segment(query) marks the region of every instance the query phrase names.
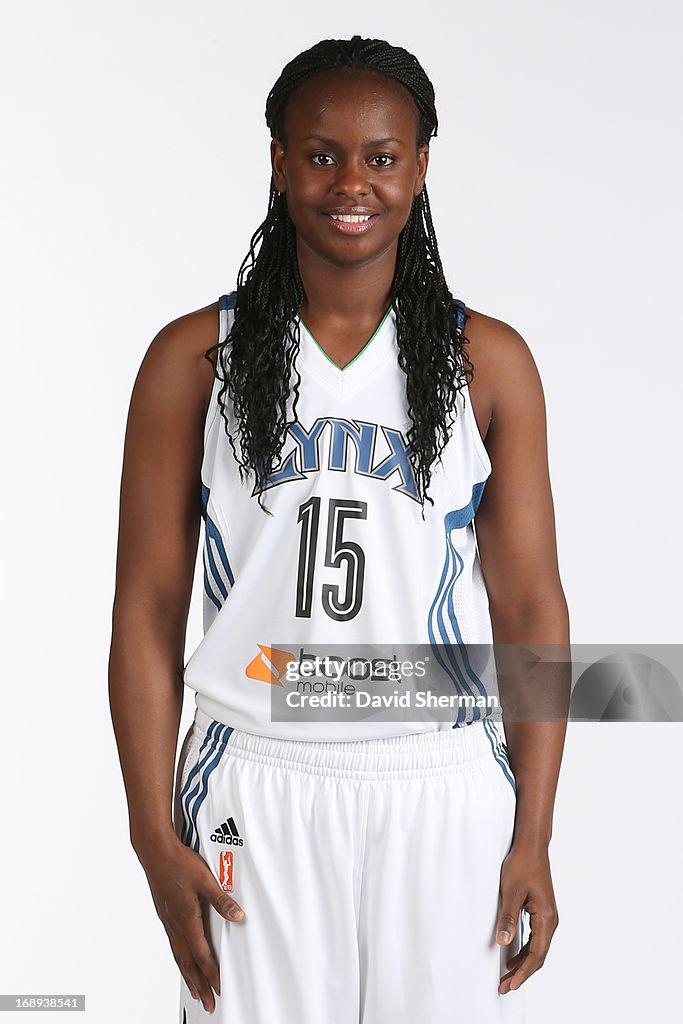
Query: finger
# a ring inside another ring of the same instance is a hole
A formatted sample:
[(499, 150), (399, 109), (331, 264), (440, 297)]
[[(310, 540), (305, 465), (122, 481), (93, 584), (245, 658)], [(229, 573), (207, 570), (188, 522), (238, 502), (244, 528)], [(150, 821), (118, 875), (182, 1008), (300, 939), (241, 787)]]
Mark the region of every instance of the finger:
[(190, 966), (188, 961), (180, 961), (176, 959), (178, 966), (192, 998), (197, 1001), (201, 1001), (205, 1005), (205, 1000), (209, 1000), (210, 987), (206, 981), (202, 984), (201, 973), (196, 966)]
[(512, 981), (516, 978), (521, 967), (529, 953), (529, 943), (526, 943), (524, 947), (513, 957), (508, 961), (506, 966), (510, 969), (500, 978), (498, 990), (500, 994), (505, 994), (510, 991)]
[(178, 954), (174, 949), (174, 956), (183, 977), (193, 999), (201, 1001), (205, 1010), (212, 1013), (215, 1008), (215, 999), (210, 984), (199, 966), (194, 959), (188, 944), (182, 938), (178, 943)]
[(204, 981), (220, 995), (220, 978), (218, 966), (206, 937), (200, 903), (197, 898), (194, 904), (177, 913), (176, 917), (171, 916), (172, 925), (177, 935), (186, 943), (193, 960), (199, 970)]
[(498, 917), (496, 928), (496, 942), (501, 945), (506, 945), (511, 942), (516, 932), (518, 924), (519, 916), (526, 894), (520, 893), (503, 894), (503, 900), (501, 910)]
[(218, 885), (213, 875), (209, 871), (210, 881), (202, 892), (202, 896), (208, 901), (221, 916), (229, 920), (240, 921), (244, 919), (245, 915), (244, 911), (236, 901)]
[(527, 954), (529, 947), (529, 941), (527, 941), (521, 949), (516, 954), (506, 961), (506, 966), (508, 970), (506, 974), (502, 976), (501, 980), (508, 977), (512, 976), (517, 968), (521, 965)]
[(549, 923), (549, 917), (538, 912), (532, 916), (532, 931), (528, 943), (527, 953), (523, 961), (516, 970), (510, 982), (510, 990), (516, 990), (534, 973), (542, 967), (546, 958), (552, 933)]
[[(191, 997), (195, 999), (201, 998), (199, 989), (201, 988), (201, 972), (195, 961), (184, 938), (173, 928), (167, 915), (164, 924), (173, 955), (174, 960)], [(205, 978), (205, 988), (209, 986)]]

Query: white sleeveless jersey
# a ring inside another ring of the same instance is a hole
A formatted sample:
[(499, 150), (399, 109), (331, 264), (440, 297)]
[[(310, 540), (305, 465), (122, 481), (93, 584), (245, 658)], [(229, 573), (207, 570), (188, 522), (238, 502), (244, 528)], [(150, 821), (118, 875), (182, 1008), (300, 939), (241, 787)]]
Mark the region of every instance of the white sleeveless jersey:
[[(185, 666), (184, 682), (196, 692), (196, 705), (213, 719), (243, 731), (286, 739), (344, 741), (450, 728), (491, 716), (490, 708), (456, 708), (450, 717), (409, 716), (388, 721), (373, 715), (311, 721), (292, 711), (289, 720), (274, 720), (271, 701), (288, 659), (310, 654), (319, 645), (337, 645), (345, 658), (356, 644), (375, 644), (382, 649), (415, 644), (422, 655), (431, 652), (452, 676), (453, 692), (483, 692), (467, 657), (465, 671), (443, 658), (444, 645), (493, 644), (488, 601), (476, 545), (474, 517), (492, 467), (476, 423), (466, 386), (460, 393), (448, 443), (433, 468), (423, 517), (406, 442), (409, 426), (405, 374), (399, 367), (395, 312), (391, 306), (371, 339), (344, 370), (332, 362), (299, 318), (300, 349), (295, 362), (301, 377), (295, 420), (290, 392), (287, 438), (276, 471), (264, 482), (263, 501), (273, 516), (259, 508), (253, 473), (241, 480), (217, 397), (223, 381), (216, 375), (205, 422), (202, 476), (203, 554), (203, 638)], [(220, 341), (226, 340), (234, 318), (235, 291), (219, 299)], [(229, 428), (239, 452), (239, 438), (232, 410), (228, 404)], [(459, 323), (464, 324), (464, 304), (457, 300)]]

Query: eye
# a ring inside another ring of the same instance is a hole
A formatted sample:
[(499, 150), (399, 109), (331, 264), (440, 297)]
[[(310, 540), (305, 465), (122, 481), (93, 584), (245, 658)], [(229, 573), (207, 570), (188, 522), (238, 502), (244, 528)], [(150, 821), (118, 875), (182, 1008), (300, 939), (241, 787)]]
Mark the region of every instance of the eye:
[[(326, 159), (332, 159), (329, 154), (323, 153), (313, 153), (311, 159), (315, 160), (318, 157), (322, 157)], [(315, 164), (318, 166), (326, 167), (330, 164)]]
[[(391, 161), (391, 163), (395, 162), (395, 157), (390, 154), (378, 154), (372, 158), (373, 160), (378, 159)], [(391, 164), (384, 163), (379, 165), (381, 167), (387, 167)]]

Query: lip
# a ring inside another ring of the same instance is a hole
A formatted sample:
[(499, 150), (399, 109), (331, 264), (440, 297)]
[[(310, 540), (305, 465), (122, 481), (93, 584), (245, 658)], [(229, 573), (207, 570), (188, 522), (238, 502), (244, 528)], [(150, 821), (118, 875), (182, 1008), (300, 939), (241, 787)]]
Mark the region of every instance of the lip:
[(379, 215), (370, 211), (352, 210), (342, 211), (332, 211), (335, 213), (360, 216), (369, 215), (369, 220), (359, 223), (348, 223), (337, 220), (329, 213), (325, 213), (324, 215), (333, 228), (342, 233), (349, 235), (364, 234), (371, 229), (375, 222), (379, 219)]

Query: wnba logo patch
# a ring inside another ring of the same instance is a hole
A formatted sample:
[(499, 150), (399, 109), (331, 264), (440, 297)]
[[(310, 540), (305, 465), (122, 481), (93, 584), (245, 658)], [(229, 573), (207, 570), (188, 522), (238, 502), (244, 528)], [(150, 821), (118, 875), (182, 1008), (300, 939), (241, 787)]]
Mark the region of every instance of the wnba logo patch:
[(231, 892), (233, 888), (234, 852), (231, 850), (221, 852), (219, 859), (219, 881), (222, 889), (227, 892)]
[(295, 660), (295, 656), (290, 652), (258, 644), (260, 652), (245, 668), (245, 673), (249, 678), (280, 686), (284, 685), (280, 681), (282, 675), (286, 672), (288, 663)]

